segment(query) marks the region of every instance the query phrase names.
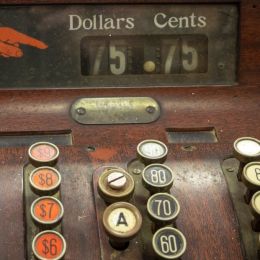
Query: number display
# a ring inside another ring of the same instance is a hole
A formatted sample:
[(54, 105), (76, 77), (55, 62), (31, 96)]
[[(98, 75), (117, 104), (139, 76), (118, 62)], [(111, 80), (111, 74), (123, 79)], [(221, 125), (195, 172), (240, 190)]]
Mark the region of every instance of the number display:
[(182, 61), (182, 63), (183, 69), (189, 72), (195, 71), (198, 67), (198, 52), (196, 48), (192, 46), (189, 46), (187, 41), (183, 41), (182, 49), (182, 53), (184, 57)]
[(35, 254), (38, 259), (60, 259), (64, 256), (66, 249), (66, 243), (62, 235), (54, 231), (44, 231), (40, 233), (34, 238), (32, 245), (34, 254)]
[[(33, 7), (36, 11), (32, 13), (30, 5), (0, 8), (1, 23), (0, 34), (1, 39), (0, 48), (0, 69), (1, 73), (0, 88), (41, 88), (45, 89), (58, 88), (95, 88), (106, 87), (121, 88), (163, 86), (171, 87), (194, 86), (234, 85), (238, 84), (239, 36), (239, 5), (232, 3), (237, 1), (225, 1), (231, 4), (207, 4), (205, 0), (201, 1), (187, 1), (194, 4), (178, 4), (186, 1), (159, 1), (154, 5), (155, 1), (140, 1), (145, 4), (131, 4), (129, 0), (110, 5), (102, 3), (107, 1), (91, 1), (92, 4), (70, 6), (62, 5), (37, 5)], [(7, 59), (11, 53), (4, 55), (6, 46), (12, 45), (9, 38), (3, 32), (7, 30), (12, 32), (18, 39), (21, 35), (38, 39), (38, 45), (22, 53), (23, 46), (14, 47), (20, 51), (12, 53), (14, 57), (23, 55), (22, 59), (15, 58)], [(32, 23), (29, 32), (26, 27), (32, 21), (38, 21)], [(53, 17), (47, 26), (46, 17)], [(44, 30), (39, 24), (44, 24)], [(217, 3), (222, 1), (211, 1)], [(46, 1), (37, 1), (41, 3)]]
[[(121, 37), (115, 36), (110, 39), (102, 37), (86, 37), (82, 39), (81, 46), (81, 67), (83, 75), (111, 75), (118, 76), (128, 74), (172, 74), (195, 73), (206, 73), (208, 64), (208, 41), (206, 36), (199, 35), (187, 36), (156, 36), (135, 36)], [(144, 64), (151, 64), (156, 69), (148, 69)]]
[(164, 65), (164, 73), (166, 74), (170, 74), (172, 70), (173, 63), (175, 58), (175, 55), (177, 47), (177, 41), (174, 42), (170, 45), (169, 46), (168, 54), (166, 55)]
[(109, 47), (110, 66), (111, 73), (114, 75), (121, 75), (125, 73), (126, 69), (126, 47), (122, 46), (116, 46), (116, 45), (112, 43)]
[(44, 197), (41, 197), (33, 202), (31, 209), (32, 217), (37, 221), (40, 223), (45, 224), (50, 224), (57, 223), (62, 218), (63, 214), (63, 207), (60, 201), (53, 197), (49, 197), (48, 196)]

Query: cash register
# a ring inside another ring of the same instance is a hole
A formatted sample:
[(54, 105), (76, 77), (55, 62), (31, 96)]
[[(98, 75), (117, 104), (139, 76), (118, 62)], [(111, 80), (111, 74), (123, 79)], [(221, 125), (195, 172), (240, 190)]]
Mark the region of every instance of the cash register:
[(260, 2), (255, 0), (106, 0), (0, 0), (0, 260), (109, 260), (131, 259), (236, 260), (254, 260), (260, 258), (260, 83)]

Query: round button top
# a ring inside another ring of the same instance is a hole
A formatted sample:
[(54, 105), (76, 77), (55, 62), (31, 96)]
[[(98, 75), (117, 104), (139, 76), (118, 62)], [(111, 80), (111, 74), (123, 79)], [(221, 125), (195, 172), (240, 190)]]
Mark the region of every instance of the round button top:
[(255, 217), (259, 218), (260, 214), (260, 191), (259, 191), (255, 193), (252, 198), (250, 204), (252, 212)]
[(131, 198), (134, 191), (135, 184), (133, 179), (131, 175), (125, 171), (119, 168), (115, 168), (113, 169), (105, 170), (100, 176), (98, 180), (98, 191), (100, 196), (108, 203), (112, 203), (120, 201), (129, 201)]
[(260, 157), (260, 141), (257, 139), (249, 137), (244, 137), (237, 139), (234, 143), (234, 154), (237, 159), (245, 163), (255, 160), (259, 159)]
[(173, 173), (171, 169), (165, 165), (161, 164), (152, 164), (145, 167), (142, 173), (142, 178), (144, 186), (152, 193), (167, 191), (172, 187), (173, 183)]
[(112, 204), (105, 209), (103, 216), (103, 224), (106, 232), (110, 238), (114, 241), (122, 242), (126, 242), (130, 240), (136, 236), (140, 229), (142, 224), (142, 217), (138, 209), (133, 205), (129, 203), (125, 202), (118, 202), (113, 204)]
[(253, 162), (246, 164), (243, 170), (243, 172), (242, 179), (246, 186), (250, 189), (256, 190), (260, 189), (260, 162)]
[(56, 191), (60, 185), (61, 181), (61, 176), (59, 172), (59, 171), (54, 168), (46, 166), (45, 166), (34, 169), (31, 173), (29, 179), (30, 184), (32, 187), (37, 193), (44, 194), (48, 193), (52, 191)]
[(29, 148), (28, 155), (29, 153), (29, 158), (31, 161), (35, 166), (50, 165), (54, 164), (57, 160), (59, 155), (59, 150), (57, 146), (51, 143), (47, 142), (39, 142), (34, 144)]
[(113, 171), (108, 175), (107, 180), (109, 185), (112, 189), (116, 189), (119, 190), (123, 188), (126, 184), (127, 180), (125, 174), (123, 172), (117, 171)]
[(49, 196), (45, 196), (37, 199), (32, 203), (31, 208), (31, 215), (34, 220), (38, 223), (42, 225), (51, 225), (59, 223), (62, 218), (64, 213), (64, 209), (62, 203), (57, 199), (53, 197)]
[(157, 222), (170, 223), (176, 219), (180, 211), (180, 207), (179, 203), (176, 198), (172, 195), (168, 193), (156, 193), (150, 197), (147, 203), (147, 209), (149, 216), (150, 217), (152, 221)]
[(39, 232), (41, 233), (37, 234), (33, 240), (32, 244), (32, 248), (33, 252), (37, 259), (44, 260), (58, 260), (62, 258), (65, 254), (66, 250), (66, 242), (62, 235), (55, 231), (47, 230), (48, 231)]
[(178, 230), (174, 228), (170, 227), (166, 227), (159, 229), (153, 236), (152, 245), (153, 243), (153, 248), (157, 255), (164, 259), (177, 259), (181, 257), (184, 253), (186, 250), (187, 245), (186, 244), (186, 239), (182, 233)]
[(168, 150), (167, 146), (163, 143), (157, 140), (145, 140), (141, 142), (140, 142), (137, 147), (137, 154), (138, 156), (146, 165), (152, 163), (163, 163), (166, 159), (168, 151)]

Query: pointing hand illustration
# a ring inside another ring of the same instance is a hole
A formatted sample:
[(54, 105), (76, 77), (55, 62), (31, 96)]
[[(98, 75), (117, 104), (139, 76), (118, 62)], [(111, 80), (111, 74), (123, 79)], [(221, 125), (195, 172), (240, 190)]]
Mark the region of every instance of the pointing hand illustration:
[(45, 49), (49, 47), (44, 43), (43, 42), (31, 37), (17, 31), (11, 28), (5, 27), (0, 27), (0, 56), (7, 58), (12, 57), (16, 58), (20, 58), (23, 56), (23, 52), (21, 48), (20, 47), (21, 43), (23, 45), (27, 45), (40, 49)]

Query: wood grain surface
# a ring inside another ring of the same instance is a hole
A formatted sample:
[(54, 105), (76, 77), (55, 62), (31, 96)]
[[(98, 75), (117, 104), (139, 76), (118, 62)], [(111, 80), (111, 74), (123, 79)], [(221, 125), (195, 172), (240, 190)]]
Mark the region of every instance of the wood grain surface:
[[(238, 224), (225, 179), (221, 169), (221, 161), (232, 155), (232, 144), (237, 137), (250, 136), (260, 139), (260, 46), (260, 5), (258, 0), (228, 1), (240, 3), (240, 24), (238, 74), (238, 85), (229, 87), (219, 86), (192, 87), (136, 88), (86, 89), (0, 90), (0, 135), (15, 134), (55, 132), (71, 130), (74, 146), (60, 147), (61, 153), (58, 165), (62, 175), (61, 194), (65, 212), (62, 224), (63, 232), (68, 244), (68, 249), (64, 260), (100, 259), (102, 255), (98, 233), (97, 219), (92, 188), (92, 174), (96, 168), (105, 165), (116, 165), (126, 168), (129, 161), (136, 157), (136, 144), (145, 139), (157, 139), (166, 143), (169, 149), (167, 164), (174, 170), (175, 180), (172, 192), (180, 201), (181, 213), (177, 221), (177, 227), (187, 236), (188, 248), (183, 259), (232, 259), (236, 260), (245, 258), (240, 238)], [(27, 162), (27, 147), (9, 147), (0, 149), (0, 259), (23, 260), (25, 255), (23, 205), (23, 188), (22, 177), (23, 167)], [(151, 124), (127, 125), (80, 125), (71, 118), (69, 110), (73, 102), (80, 97), (150, 96), (157, 100), (161, 107), (161, 116), (157, 121)], [(191, 144), (194, 150), (185, 149), (186, 144), (172, 144), (168, 142), (166, 129), (173, 129), (177, 131), (198, 130), (204, 128), (215, 128), (219, 143), (207, 144)], [(77, 1), (41, 0), (36, 3), (116, 3), (119, 1)], [(166, 1), (150, 0), (149, 3), (187, 3), (204, 2), (217, 3), (226, 1)], [(27, 4), (36, 2), (30, 0), (10, 1), (0, 0), (0, 4)], [(147, 3), (147, 1), (138, 1), (122, 0), (121, 3)]]

